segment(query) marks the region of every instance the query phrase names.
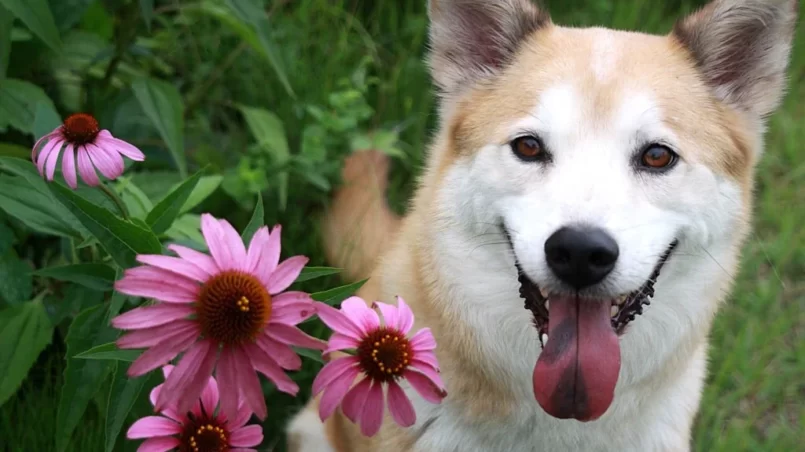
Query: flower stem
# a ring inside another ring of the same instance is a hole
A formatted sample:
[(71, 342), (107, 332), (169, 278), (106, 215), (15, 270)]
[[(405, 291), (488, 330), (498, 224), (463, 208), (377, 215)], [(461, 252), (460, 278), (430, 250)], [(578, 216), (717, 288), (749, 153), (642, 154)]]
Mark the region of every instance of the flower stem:
[(113, 201), (122, 215), (125, 220), (130, 220), (128, 212), (121, 198), (111, 189), (102, 183), (97, 186), (106, 194), (106, 196)]

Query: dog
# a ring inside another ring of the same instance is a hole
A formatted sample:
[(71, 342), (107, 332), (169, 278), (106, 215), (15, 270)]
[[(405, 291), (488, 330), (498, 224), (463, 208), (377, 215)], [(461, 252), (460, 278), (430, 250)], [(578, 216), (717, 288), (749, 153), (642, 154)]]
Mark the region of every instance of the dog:
[(371, 277), (357, 294), (369, 302), (404, 297), (416, 316), (415, 329), (430, 327), (438, 344), (436, 351), (448, 395), (440, 404), (429, 403), (403, 384), (416, 409), (416, 424), (402, 429), (387, 416), (378, 435), (366, 438), (339, 410), (322, 424), (315, 398), (288, 423), (289, 450), (300, 452), (417, 451), (688, 451), (707, 370), (708, 334), (715, 315), (731, 289), (743, 243), (751, 227), (754, 169), (764, 150), (763, 138), (768, 118), (782, 101), (798, 9), (798, 0), (715, 0), (676, 23), (665, 36), (600, 28), (573, 28), (555, 24), (546, 10), (526, 0), (430, 0), (428, 65), (439, 95), (439, 125), (428, 150), (427, 161), (406, 216), (394, 215), (384, 199), (389, 161), (376, 151), (353, 154), (344, 166), (344, 180), (324, 218), (323, 231), (329, 260), (343, 268), (348, 279)]

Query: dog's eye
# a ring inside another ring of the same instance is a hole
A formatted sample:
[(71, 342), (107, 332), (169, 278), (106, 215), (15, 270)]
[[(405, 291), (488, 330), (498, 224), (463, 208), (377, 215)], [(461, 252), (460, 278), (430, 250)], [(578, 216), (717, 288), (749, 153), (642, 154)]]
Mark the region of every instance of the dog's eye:
[(645, 148), (640, 157), (640, 165), (646, 168), (656, 170), (663, 170), (668, 169), (674, 165), (678, 158), (677, 154), (667, 147), (659, 144), (653, 144)]
[(543, 157), (544, 153), (543, 147), (539, 139), (533, 136), (524, 136), (514, 139), (510, 144), (512, 149), (516, 156), (525, 161), (534, 161)]

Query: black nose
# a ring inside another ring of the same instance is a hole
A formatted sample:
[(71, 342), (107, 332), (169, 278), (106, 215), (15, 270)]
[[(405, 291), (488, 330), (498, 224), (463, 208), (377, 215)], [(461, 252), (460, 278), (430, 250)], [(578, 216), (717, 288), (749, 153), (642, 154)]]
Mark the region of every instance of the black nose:
[(563, 227), (552, 234), (547, 240), (544, 247), (548, 265), (558, 278), (577, 289), (581, 289), (592, 285), (600, 281), (612, 271), (619, 256), (619, 248), (614, 239), (603, 230), (595, 228)]

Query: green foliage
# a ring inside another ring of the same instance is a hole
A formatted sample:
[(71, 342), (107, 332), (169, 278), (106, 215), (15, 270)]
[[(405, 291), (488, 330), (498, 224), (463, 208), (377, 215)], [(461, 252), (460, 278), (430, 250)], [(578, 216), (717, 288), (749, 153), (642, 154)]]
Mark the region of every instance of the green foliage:
[(4, 404), (14, 393), (25, 378), (38, 356), (51, 341), (53, 327), (45, 311), (40, 297), (0, 311), (0, 340), (3, 345), (0, 349), (0, 406)]

